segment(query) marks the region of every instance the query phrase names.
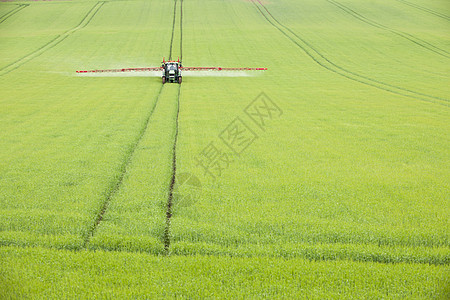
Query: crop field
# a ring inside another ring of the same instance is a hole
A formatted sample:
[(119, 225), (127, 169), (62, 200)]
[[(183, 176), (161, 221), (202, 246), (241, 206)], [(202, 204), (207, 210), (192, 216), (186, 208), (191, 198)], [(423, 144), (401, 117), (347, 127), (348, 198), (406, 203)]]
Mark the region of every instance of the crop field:
[[(263, 298), (450, 299), (450, 6), (447, 0), (83, 0), (24, 1), (0, 0), (0, 299), (33, 298)], [(162, 83), (159, 73), (133, 71), (76, 73), (85, 70), (160, 67), (162, 59), (181, 59), (185, 67), (268, 68), (264, 71), (185, 71), (182, 84)]]

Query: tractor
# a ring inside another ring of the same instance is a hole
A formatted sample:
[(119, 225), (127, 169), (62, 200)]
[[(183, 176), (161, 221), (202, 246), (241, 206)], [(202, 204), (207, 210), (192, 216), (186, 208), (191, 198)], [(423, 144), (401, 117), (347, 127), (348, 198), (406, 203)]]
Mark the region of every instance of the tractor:
[(182, 81), (181, 70), (189, 72), (196, 71), (210, 71), (214, 72), (217, 71), (221, 72), (232, 71), (234, 72), (239, 71), (264, 71), (268, 68), (242, 67), (234, 67), (230, 68), (216, 67), (183, 67), (179, 58), (177, 61), (165, 61), (164, 57), (160, 67), (145, 67), (133, 68), (111, 69), (95, 70), (75, 71), (78, 73), (99, 73), (126, 72), (158, 72), (162, 71), (162, 83), (164, 84), (167, 82), (173, 82), (181, 84)]
[(179, 58), (178, 61), (168, 61), (166, 62), (163, 58), (162, 67), (161, 65), (162, 71), (162, 83), (164, 84), (167, 82), (173, 83), (174, 82), (181, 84), (182, 82), (181, 69), (183, 68)]

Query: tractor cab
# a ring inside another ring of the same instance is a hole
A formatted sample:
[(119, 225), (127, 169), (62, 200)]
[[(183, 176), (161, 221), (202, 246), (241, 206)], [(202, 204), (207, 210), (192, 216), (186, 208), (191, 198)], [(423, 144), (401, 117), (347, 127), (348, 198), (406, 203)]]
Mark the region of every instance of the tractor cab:
[(175, 82), (181, 84), (182, 78), (181, 74), (181, 70), (182, 66), (180, 61), (169, 61), (167, 62), (163, 61), (162, 66), (163, 72), (162, 77), (162, 81), (164, 85), (166, 82)]

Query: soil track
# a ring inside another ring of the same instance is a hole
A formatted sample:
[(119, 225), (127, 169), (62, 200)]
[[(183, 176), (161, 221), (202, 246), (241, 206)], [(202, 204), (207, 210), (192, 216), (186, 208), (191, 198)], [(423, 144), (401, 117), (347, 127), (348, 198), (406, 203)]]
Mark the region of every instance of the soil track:
[(171, 241), (170, 236), (170, 232), (172, 212), (174, 188), (176, 180), (177, 166), (177, 159), (176, 152), (178, 137), (179, 126), (178, 125), (179, 121), (180, 103), (181, 85), (179, 85), (178, 89), (177, 102), (177, 106), (175, 122), (175, 129), (173, 146), (172, 151), (172, 173), (169, 186), (169, 190), (166, 211), (166, 224), (164, 232), (164, 238), (163, 236), (164, 244), (165, 254), (168, 255), (170, 250), (170, 245)]
[(183, 40), (183, 27), (182, 29), (183, 21), (183, 0), (180, 0), (180, 29), (179, 27), (180, 33), (180, 61), (182, 61), (182, 56), (183, 48), (182, 50)]
[(409, 6), (413, 7), (424, 12), (431, 14), (440, 18), (442, 18), (446, 20), (450, 20), (450, 17), (444, 14), (437, 12), (433, 10), (416, 4), (403, 0), (395, 0)]
[(73, 28), (58, 36), (49, 42), (37, 49), (23, 57), (8, 65), (0, 69), (0, 76), (5, 75), (15, 70), (21, 66), (44, 53), (62, 42), (71, 35), (77, 31), (87, 26), (92, 20), (105, 3), (105, 1), (100, 1), (95, 4), (83, 18), (79, 24)]
[(344, 11), (355, 18), (369, 25), (383, 30), (388, 31), (396, 35), (408, 40), (417, 45), (446, 58), (450, 58), (449, 52), (434, 45), (415, 36), (411, 34), (394, 29), (367, 18), (339, 2), (332, 0), (326, 0), (330, 3), (336, 6), (340, 9)]
[[(181, 84), (178, 88), (177, 101), (177, 108), (175, 122), (175, 127), (174, 140), (172, 150), (172, 172), (169, 185), (168, 194), (167, 204), (166, 209), (166, 222), (163, 237), (164, 246), (165, 254), (168, 255), (170, 254), (170, 248), (171, 240), (170, 235), (171, 223), (173, 200), (174, 188), (176, 180), (177, 162), (177, 158), (176, 151), (178, 138), (179, 126), (180, 99), (181, 91)], [(180, 28), (179, 26), (180, 34), (180, 60), (182, 57), (182, 47), (183, 43), (182, 39), (183, 11), (182, 4), (183, 6), (183, 0), (180, 0)], [(173, 37), (175, 31), (175, 27), (177, 0), (175, 0), (174, 9), (174, 14), (172, 32), (172, 38), (170, 47), (171, 55), (172, 56)]]
[(170, 44), (169, 53), (169, 60), (173, 60), (173, 54), (174, 38), (176, 30), (177, 14), (178, 16), (177, 11), (178, 3), (179, 1), (179, 9), (180, 13), (179, 14), (180, 24), (179, 28), (180, 36), (180, 42), (179, 57), (181, 61), (182, 59), (182, 48), (183, 40), (182, 42), (183, 36), (183, 31), (182, 27), (183, 21), (183, 1), (181, 0), (174, 0), (173, 20), (172, 25), (172, 31)]
[(96, 230), (103, 219), (109, 204), (112, 198), (117, 192), (122, 184), (125, 175), (127, 171), (127, 169), (138, 146), (148, 128), (149, 122), (153, 114), (158, 103), (163, 89), (163, 85), (161, 85), (153, 105), (148, 114), (140, 129), (139, 133), (127, 153), (120, 168), (120, 174), (117, 179), (112, 185), (108, 192), (105, 200), (100, 210), (94, 223), (88, 232), (84, 239), (84, 243), (83, 247), (86, 248), (88, 247), (90, 239), (94, 235)]
[(169, 60), (172, 60), (172, 56), (173, 44), (175, 29), (176, 20), (176, 16), (177, 0), (175, 0), (174, 3), (173, 19), (172, 30), (170, 45), (169, 52)]
[(23, 9), (29, 6), (29, 4), (18, 4), (18, 6), (10, 11), (4, 15), (0, 17), (0, 24), (7, 20), (9, 18)]
[[(162, 83), (154, 103), (136, 139), (130, 148), (120, 168), (120, 173), (116, 181), (111, 186), (103, 203), (94, 223), (88, 231), (84, 239), (84, 248), (88, 248), (90, 240), (95, 233), (99, 225), (102, 221), (111, 200), (119, 190), (121, 186), (128, 167), (132, 159), (134, 152), (142, 139), (148, 127), (151, 118), (159, 101), (162, 92), (165, 85)], [(178, 120), (180, 104), (181, 85), (179, 85), (177, 99), (177, 109), (175, 121), (174, 140), (172, 150), (172, 157), (171, 174), (168, 189), (168, 196), (166, 208), (166, 223), (162, 238), (164, 245), (165, 253), (169, 255), (170, 241), (170, 221), (172, 214), (172, 209), (174, 188), (176, 180), (176, 170), (177, 160), (176, 151), (178, 136)], [(176, 30), (176, 24), (178, 0), (174, 0), (174, 15), (172, 25), (172, 30), (169, 51), (169, 60), (173, 59), (172, 58), (175, 32)], [(182, 0), (180, 0), (180, 54), (182, 51)]]
[(275, 28), (279, 31), (304, 52), (316, 63), (320, 66), (330, 71), (346, 78), (384, 91), (403, 96), (448, 107), (450, 106), (450, 100), (443, 98), (425, 94), (384, 82), (362, 75), (342, 67), (336, 64), (327, 58), (312, 45), (286, 26), (277, 20), (267, 8), (262, 4), (260, 0), (253, 0), (253, 3), (260, 14)]

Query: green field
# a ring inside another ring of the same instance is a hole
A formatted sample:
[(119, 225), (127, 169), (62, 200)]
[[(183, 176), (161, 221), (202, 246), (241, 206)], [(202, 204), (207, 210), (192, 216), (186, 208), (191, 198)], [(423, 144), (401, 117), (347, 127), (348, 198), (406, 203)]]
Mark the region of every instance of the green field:
[[(450, 121), (450, 6), (446, 0), (115, 0), (104, 1), (76, 0), (68, 1), (0, 1), (0, 298), (316, 298), (403, 298), (446, 299), (450, 297)], [(183, 84), (164, 84), (153, 74), (132, 72), (79, 75), (77, 70), (155, 67), (168, 58), (182, 57), (183, 66), (266, 67), (268, 71), (184, 73)], [(197, 178), (195, 185), (182, 179)]]

